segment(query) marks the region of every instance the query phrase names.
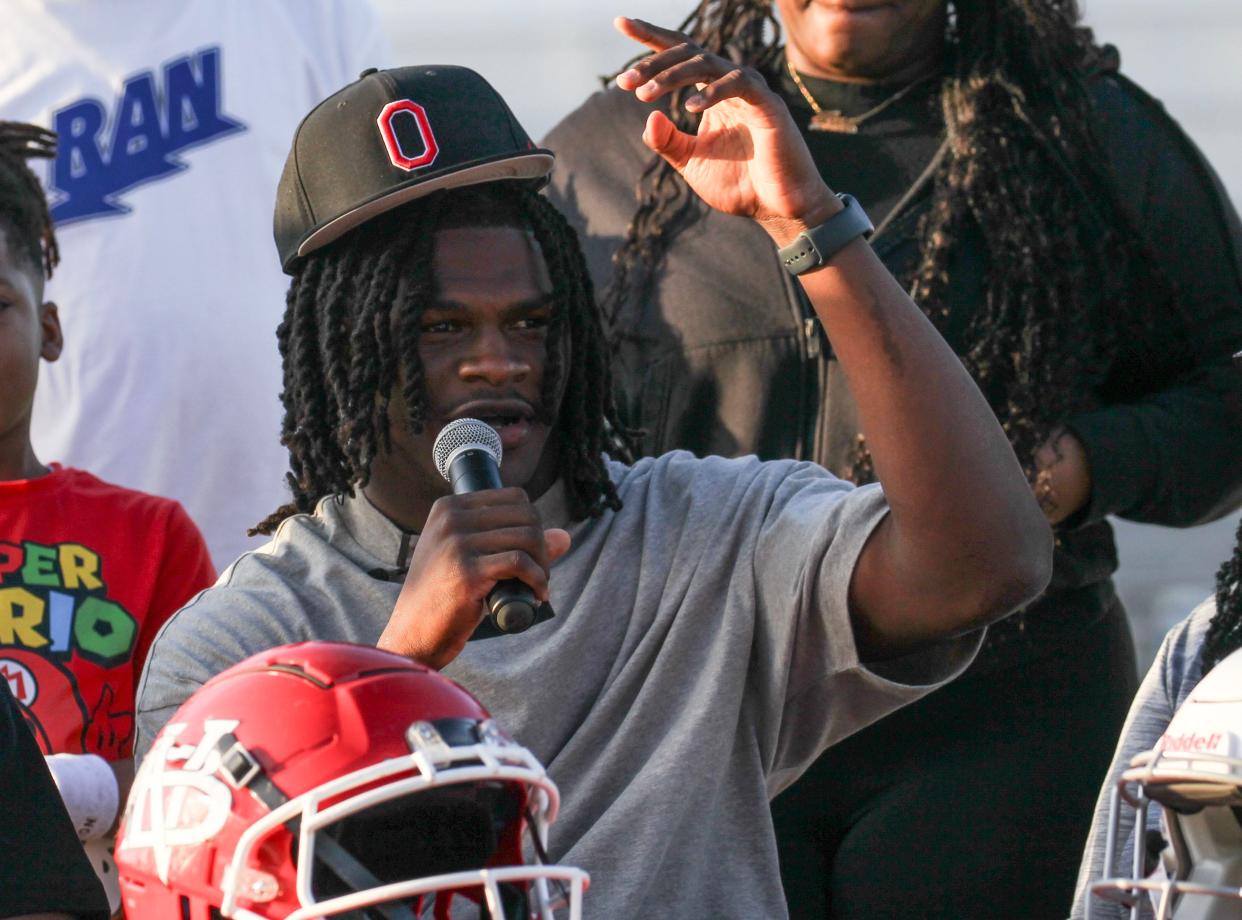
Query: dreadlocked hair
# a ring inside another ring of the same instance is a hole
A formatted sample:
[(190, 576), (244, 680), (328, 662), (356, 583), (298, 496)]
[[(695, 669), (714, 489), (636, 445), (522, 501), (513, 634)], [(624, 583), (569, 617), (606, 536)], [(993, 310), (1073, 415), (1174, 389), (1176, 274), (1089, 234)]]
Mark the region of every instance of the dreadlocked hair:
[(25, 161), (32, 158), (54, 159), (56, 154), (56, 133), (37, 126), (18, 122), (0, 121), (0, 225), (9, 232), (9, 245), (17, 249), (28, 259), (30, 264), (50, 279), (59, 259), (59, 251), (45, 193), (39, 181)]
[(1201, 655), (1202, 671), (1205, 675), (1222, 660), (1242, 646), (1242, 520), (1239, 520), (1232, 557), (1222, 564), (1216, 575), (1215, 607), (1216, 611), (1209, 624)]
[[(918, 228), (920, 255), (912, 277), (903, 279), (914, 299), (943, 333), (948, 319), (950, 266), (962, 238), (979, 231), (989, 257), (986, 296), (971, 319), (962, 360), (991, 404), (1029, 476), (1034, 476), (1034, 452), (1102, 379), (1123, 341), (1144, 341), (1164, 306), (1177, 307), (1175, 294), (1146, 243), (1121, 206), (1094, 129), (1088, 78), (1106, 53), (1080, 23), (1076, 0), (951, 0), (944, 71), (939, 93), (949, 148), (933, 175), (931, 207)], [(638, 206), (614, 260), (613, 279), (602, 300), (614, 340), (622, 307), (646, 297), (673, 238), (702, 212), (674, 170), (657, 157), (650, 160), (637, 185)], [(706, 49), (756, 67), (777, 87), (783, 52), (770, 0), (703, 0), (681, 27)], [(874, 478), (865, 440), (859, 435), (851, 469), (837, 471), (859, 483)], [(676, 95), (667, 113), (682, 130), (694, 132), (700, 116), (687, 112)]]
[[(390, 448), (389, 405), (394, 388), (400, 385), (410, 431), (421, 432), (426, 422), (425, 379), (418, 355), (421, 313), (436, 295), (433, 261), (436, 231), (464, 227), (513, 226), (530, 232), (542, 252), (552, 284), (554, 298), (539, 410), (544, 421), (558, 426), (558, 469), (565, 482), (575, 520), (622, 507), (602, 459), (603, 451), (617, 448), (616, 432), (624, 432), (614, 408), (607, 347), (586, 265), (574, 231), (555, 207), (525, 183), (501, 181), (437, 193), (376, 218), (298, 263), (287, 297), (286, 312), (277, 332), (284, 373), (282, 442), (289, 450), (292, 500), (255, 526), (251, 533), (271, 533), (285, 517), (313, 510), (320, 497), (352, 493), (369, 482), (371, 462), (377, 454)], [(549, 416), (564, 385), (558, 418)]]

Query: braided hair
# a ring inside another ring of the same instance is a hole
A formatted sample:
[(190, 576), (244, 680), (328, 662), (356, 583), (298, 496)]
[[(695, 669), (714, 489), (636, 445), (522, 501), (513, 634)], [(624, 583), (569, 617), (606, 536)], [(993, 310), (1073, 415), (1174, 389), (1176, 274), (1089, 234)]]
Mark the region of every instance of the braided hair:
[[(969, 232), (980, 231), (990, 261), (985, 297), (971, 318), (962, 360), (991, 404), (1029, 475), (1034, 475), (1034, 452), (1097, 384), (1112, 385), (1102, 374), (1110, 369), (1121, 341), (1146, 341), (1160, 310), (1175, 303), (1174, 292), (1120, 203), (1096, 136), (1087, 79), (1107, 54), (1080, 23), (1076, 0), (950, 0), (944, 71), (939, 94), (949, 149), (933, 175), (931, 207), (918, 228), (920, 254), (912, 276), (901, 280), (942, 333), (948, 320), (950, 267), (959, 243)], [(614, 260), (613, 277), (602, 301), (613, 334), (624, 305), (645, 299), (673, 238), (700, 215), (684, 182), (659, 158), (650, 160), (635, 189), (639, 203)], [(770, 0), (703, 0), (680, 28), (708, 50), (757, 67), (777, 88), (783, 48)], [(850, 470), (837, 471), (858, 482), (875, 478), (862, 436)], [(699, 116), (684, 110), (684, 90), (673, 96), (668, 115), (685, 131), (695, 131)], [(1145, 354), (1140, 362), (1149, 376), (1160, 356)]]
[(1209, 624), (1201, 655), (1203, 674), (1207, 674), (1215, 665), (1242, 646), (1242, 521), (1240, 519), (1232, 557), (1222, 564), (1216, 576), (1215, 606), (1216, 611)]
[(10, 247), (22, 253), (32, 266), (49, 279), (59, 261), (59, 251), (45, 193), (26, 161), (33, 158), (55, 159), (56, 151), (56, 133), (37, 126), (18, 122), (0, 121), (0, 227), (6, 230)]
[(409, 430), (420, 433), (425, 423), (425, 382), (418, 351), (421, 311), (435, 298), (433, 262), (436, 231), (461, 227), (510, 226), (530, 231), (542, 252), (553, 288), (554, 306), (550, 322), (541, 407), (546, 414), (564, 387), (558, 418), (544, 418), (560, 428), (558, 469), (566, 484), (572, 515), (579, 519), (622, 507), (601, 455), (617, 446), (614, 434), (623, 431), (614, 408), (606, 342), (595, 305), (593, 289), (575, 232), (556, 208), (525, 183), (504, 181), (440, 192), (374, 219), (299, 262), (288, 293), (286, 312), (277, 332), (284, 373), (282, 443), (289, 449), (292, 501), (258, 524), (251, 533), (271, 533), (285, 516), (312, 510), (320, 497), (341, 493), (349, 494), (369, 481), (372, 458), (390, 447), (389, 404), (395, 387), (401, 385)]

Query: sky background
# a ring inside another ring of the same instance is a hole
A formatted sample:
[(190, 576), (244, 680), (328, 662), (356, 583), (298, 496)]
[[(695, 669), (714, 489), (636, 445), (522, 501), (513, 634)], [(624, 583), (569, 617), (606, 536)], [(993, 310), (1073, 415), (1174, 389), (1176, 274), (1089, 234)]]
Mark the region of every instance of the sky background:
[[(537, 140), (600, 85), (598, 75), (613, 71), (635, 53), (635, 47), (612, 29), (612, 18), (618, 14), (641, 17), (661, 25), (676, 26), (693, 6), (692, 0), (631, 0), (623, 6), (591, 0), (476, 0), (468, 5), (456, 0), (373, 0), (388, 30), (396, 64), (461, 64), (479, 71), (500, 90), (532, 137)], [(1235, 203), (1242, 201), (1242, 0), (1084, 0), (1085, 19), (1100, 38), (1121, 50), (1123, 72), (1161, 101), (1208, 157)], [(1132, 618), (1142, 666), (1149, 662), (1165, 630), (1213, 590), (1215, 570), (1232, 549), (1237, 515), (1186, 532), (1117, 522), (1122, 565), (1117, 584)]]

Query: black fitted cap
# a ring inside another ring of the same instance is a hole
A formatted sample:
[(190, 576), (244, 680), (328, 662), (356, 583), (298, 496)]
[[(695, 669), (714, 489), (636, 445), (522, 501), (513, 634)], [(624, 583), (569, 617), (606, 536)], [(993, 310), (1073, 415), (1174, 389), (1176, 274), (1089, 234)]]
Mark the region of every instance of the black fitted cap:
[(535, 146), (498, 93), (478, 74), (464, 67), (436, 65), (365, 71), (360, 78), (320, 103), (300, 123), (278, 186), (274, 219), (274, 235), (283, 270), (290, 273), (299, 258), (323, 247), (376, 216), (437, 190), (506, 179), (528, 180), (542, 186), (554, 165), (552, 152)]

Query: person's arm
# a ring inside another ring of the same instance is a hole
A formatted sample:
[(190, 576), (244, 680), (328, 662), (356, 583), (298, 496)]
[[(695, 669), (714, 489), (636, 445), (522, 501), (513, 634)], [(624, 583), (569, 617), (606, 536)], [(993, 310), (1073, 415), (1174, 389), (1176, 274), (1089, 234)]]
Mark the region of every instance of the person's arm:
[(482, 618), (488, 593), (500, 579), (518, 578), (530, 587), (540, 602), (549, 600), (549, 567), (570, 548), (570, 534), (559, 528), (544, 529), (535, 507), (523, 489), (512, 487), (443, 497), (433, 504), (410, 560), (410, 566), (391, 618), (377, 642), (377, 648), (400, 654), (439, 670), (459, 655)]
[[(859, 238), (800, 279), (846, 373), (891, 511), (874, 532), (856, 563), (849, 600), (861, 654), (870, 659), (892, 656), (935, 639), (985, 625), (1034, 597), (1050, 577), (1052, 544), (1049, 528), (996, 417), (956, 356), (867, 245)], [(643, 142), (669, 162), (706, 203), (722, 212), (754, 218), (781, 247), (843, 208), (821, 178), (785, 106), (757, 72), (703, 52), (677, 33), (631, 19), (618, 19), (618, 29), (657, 52), (618, 77), (617, 84), (647, 102), (691, 84), (700, 87), (686, 107), (704, 113), (697, 135), (682, 133), (658, 110), (649, 116)]]
[[(873, 532), (854, 570), (849, 597), (857, 645), (865, 661), (894, 657), (923, 644), (987, 624), (1035, 596), (1045, 586), (1051, 570), (1051, 533), (994, 415), (951, 350), (866, 245), (859, 240), (803, 281), (851, 382), (892, 512)], [(757, 74), (718, 58), (683, 49), (646, 59), (617, 81), (623, 89), (634, 90), (678, 52), (686, 62), (679, 80), (637, 94), (647, 102), (682, 84), (717, 81), (698, 137), (682, 134), (658, 111), (650, 116), (643, 142), (670, 160), (700, 197), (721, 212), (755, 218), (779, 245), (829, 217), (840, 205), (820, 177), (784, 105)], [(432, 507), (414, 553), (407, 578), (378, 646), (440, 668), (459, 654), (481, 616), (483, 599), (497, 579), (518, 577), (545, 599), (549, 565), (569, 548), (567, 532), (542, 529), (537, 512), (520, 488), (441, 498)], [(661, 49), (678, 44), (680, 35), (623, 19), (623, 30)]]
[(56, 916), (88, 917), (103, 920), (109, 915), (107, 898), (84, 853), (34, 739), (10, 693), (6, 682), (0, 682), (0, 805), (0, 908), (0, 918)]
[(121, 816), (124, 810), (124, 804), (127, 800), (132, 787), (135, 774), (135, 761), (133, 757), (127, 757), (110, 763), (118, 789), (118, 797), (120, 805), (116, 817), (106, 833), (110, 835), (115, 834), (119, 827)]
[[(1117, 824), (1118, 853), (1113, 865), (1105, 865), (1106, 841), (1112, 816), (1111, 801), (1113, 790), (1136, 754), (1151, 750), (1169, 725), (1178, 707), (1201, 677), (1201, 657), (1203, 642), (1214, 608), (1210, 601), (1197, 608), (1185, 619), (1169, 630), (1134, 698), (1119, 736), (1113, 759), (1103, 780), (1082, 857), (1071, 912), (1071, 920), (1082, 920), (1086, 917), (1091, 885), (1107, 877), (1131, 875), (1135, 809), (1122, 808)], [(1093, 920), (1126, 920), (1130, 912), (1117, 903), (1095, 898), (1091, 903)], [(1158, 817), (1158, 806), (1148, 818), (1153, 821)]]
[(1186, 527), (1217, 518), (1242, 503), (1242, 380), (1230, 364), (1230, 355), (1242, 347), (1242, 226), (1228, 196), (1202, 154), (1155, 101), (1124, 78), (1113, 76), (1096, 87), (1102, 148), (1110, 153), (1121, 203), (1151, 245), (1156, 267), (1174, 287), (1177, 302), (1156, 318), (1158, 326), (1139, 341), (1123, 340), (1112, 373), (1102, 386), (1107, 405), (1067, 419), (1067, 428), (1080, 442), (1091, 484), (1080, 511), (1069, 523), (1086, 524), (1113, 513), (1136, 521)]

